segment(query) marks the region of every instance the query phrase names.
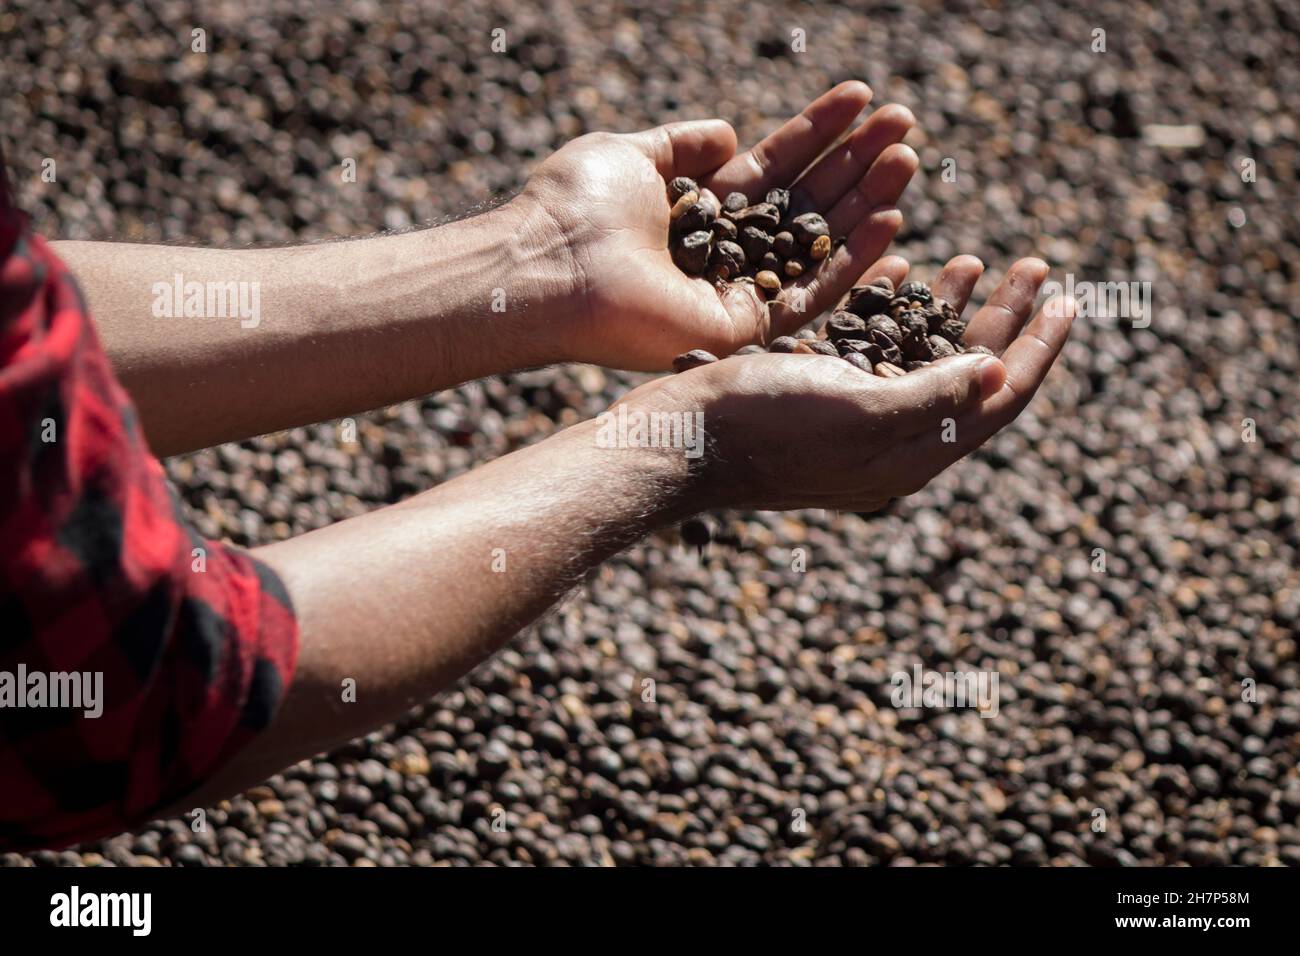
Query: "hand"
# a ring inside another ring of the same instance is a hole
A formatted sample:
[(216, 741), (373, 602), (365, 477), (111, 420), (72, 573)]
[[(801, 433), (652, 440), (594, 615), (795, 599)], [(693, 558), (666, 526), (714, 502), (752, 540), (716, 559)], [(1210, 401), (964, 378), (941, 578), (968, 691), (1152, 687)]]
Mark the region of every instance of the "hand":
[[(640, 370), (666, 370), (675, 356), (697, 347), (725, 356), (746, 344), (766, 341), (800, 327), (838, 300), (868, 267), (882, 255), (902, 223), (894, 206), (918, 165), (916, 153), (899, 143), (914, 123), (912, 114), (902, 106), (886, 106), (875, 113), (827, 153), (873, 96), (866, 84), (847, 81), (832, 89), (747, 152), (735, 156), (736, 138), (730, 126), (721, 120), (675, 123), (631, 135), (592, 133), (568, 144), (540, 166), (520, 197), (550, 223), (551, 241), (568, 252), (568, 267), (576, 277), (572, 320), (565, 331), (567, 359)], [(833, 236), (847, 238), (820, 268), (792, 283), (772, 303), (764, 303), (752, 286), (733, 285), (721, 292), (708, 280), (686, 276), (672, 261), (667, 246), (670, 207), (665, 189), (668, 179), (690, 175), (721, 198), (738, 190), (759, 201), (771, 188), (792, 186), (792, 204), (824, 213)]]
[[(970, 353), (944, 359), (897, 379), (886, 379), (865, 373), (836, 357), (795, 354), (736, 356), (672, 377), (658, 379), (629, 393), (621, 402), (644, 411), (703, 411), (707, 444), (699, 479), (698, 507), (744, 507), (774, 511), (810, 507), (869, 512), (884, 507), (891, 499), (912, 494), (1014, 419), (1039, 387), (1067, 338), (1075, 310), (1070, 299), (1053, 299), (1026, 325), (1048, 267), (1039, 259), (1017, 261), (967, 327), (964, 344), (987, 346), (997, 357)], [(932, 286), (935, 295), (963, 310), (984, 267), (977, 258), (962, 255), (949, 262)], [(868, 270), (864, 282), (885, 274), (897, 285), (906, 279), (908, 263), (891, 256)]]

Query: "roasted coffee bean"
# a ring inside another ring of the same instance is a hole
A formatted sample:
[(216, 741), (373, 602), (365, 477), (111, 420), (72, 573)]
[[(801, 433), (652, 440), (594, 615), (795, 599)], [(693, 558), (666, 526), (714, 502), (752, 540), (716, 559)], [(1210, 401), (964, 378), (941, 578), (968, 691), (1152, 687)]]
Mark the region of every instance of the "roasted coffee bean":
[(836, 311), (826, 323), (827, 337), (833, 341), (848, 338), (866, 338), (867, 323), (861, 318), (848, 312)]
[(901, 377), (906, 374), (903, 369), (889, 362), (882, 362), (874, 366), (874, 373), (880, 377), (891, 378), (896, 378)]
[(747, 262), (759, 263), (771, 248), (773, 243), (773, 238), (755, 226), (747, 225), (740, 228), (738, 242), (744, 251)]
[(733, 354), (738, 355), (766, 354), (767, 350), (761, 346), (756, 344), (751, 344), (742, 347)]
[(698, 197), (699, 189), (697, 183), (692, 179), (685, 176), (672, 179), (668, 184), (668, 193), (670, 201), (676, 203), (683, 196), (694, 191)]
[(855, 367), (869, 374), (873, 372), (873, 364), (865, 354), (857, 352), (848, 352), (841, 357)]
[(673, 368), (675, 372), (679, 373), (718, 361), (717, 357), (707, 350), (695, 349), (676, 357), (673, 361)]
[(685, 212), (698, 202), (699, 196), (697, 192), (691, 191), (678, 198), (670, 211), (670, 219), (675, 223), (681, 219)]
[(790, 229), (796, 239), (803, 247), (809, 247), (819, 236), (829, 236), (829, 227), (824, 217), (817, 213), (806, 213), (791, 220)]
[(693, 275), (701, 275), (707, 270), (712, 248), (712, 232), (704, 230), (690, 233), (684, 236), (674, 252), (674, 259), (682, 270)]
[(896, 320), (887, 315), (877, 314), (866, 320), (865, 327), (868, 332), (879, 332), (896, 344), (901, 343), (903, 335), (902, 330)]
[(798, 259), (790, 259), (785, 262), (784, 271), (786, 277), (795, 278), (803, 274), (804, 270), (804, 264)]
[(808, 344), (815, 353), (834, 357), (839, 355), (835, 346), (830, 342), (826, 340), (814, 340)]
[(731, 192), (725, 198), (722, 205), (725, 212), (733, 213), (745, 208), (749, 205), (749, 200), (743, 193), (737, 192)]
[(781, 336), (773, 340), (767, 350), (773, 353), (793, 353), (799, 344), (798, 340), (791, 336)]
[(932, 303), (933, 297), (929, 286), (922, 282), (916, 281), (903, 283), (896, 293), (896, 297), (905, 299), (909, 302), (919, 303), (923, 306)]
[(714, 219), (710, 224), (710, 228), (717, 240), (722, 240), (737, 241), (738, 237), (738, 230), (735, 224), (730, 220), (721, 216)]
[(771, 251), (762, 256), (758, 263), (758, 271), (769, 271), (779, 276), (784, 270), (784, 260)]
[(829, 235), (817, 236), (810, 246), (809, 254), (811, 258), (818, 261), (823, 260), (830, 254), (832, 244)]
[(933, 335), (929, 337), (933, 360), (939, 359), (952, 356), (958, 354), (952, 342), (942, 336), (937, 335)]
[(711, 222), (717, 217), (709, 203), (698, 200), (686, 208), (687, 209), (677, 218), (676, 225), (679, 232), (684, 235), (701, 230), (709, 229)]
[(780, 188), (774, 188), (768, 192), (765, 198), (766, 202), (777, 209), (780, 217), (784, 218), (788, 213), (790, 205), (790, 194), (788, 190)]
[(782, 231), (777, 233), (773, 238), (772, 251), (783, 257), (787, 258), (796, 254), (798, 250), (798, 246), (792, 233), (788, 231)]
[(739, 244), (724, 239), (716, 244), (710, 262), (711, 267), (717, 270), (724, 279), (733, 276), (739, 275), (745, 267), (747, 261), (745, 252)]
[(893, 295), (893, 285), (887, 277), (882, 277), (867, 284), (854, 287), (849, 294), (845, 309), (864, 318), (888, 312)]
[(728, 215), (741, 226), (753, 226), (761, 228), (768, 232), (774, 232), (779, 223), (781, 217), (775, 206), (768, 203), (758, 203)]

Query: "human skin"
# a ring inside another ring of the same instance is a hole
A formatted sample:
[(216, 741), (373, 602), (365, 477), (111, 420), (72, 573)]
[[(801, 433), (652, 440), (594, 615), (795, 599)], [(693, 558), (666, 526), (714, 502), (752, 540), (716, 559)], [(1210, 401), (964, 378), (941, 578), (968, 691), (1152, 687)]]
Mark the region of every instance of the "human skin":
[[(103, 243), (59, 243), (58, 249), (80, 280), (115, 368), (137, 405), (151, 448), (168, 454), (389, 404), (490, 374), (569, 360), (656, 371), (686, 349), (704, 347), (721, 355), (793, 330), (831, 306), (856, 282), (884, 274), (900, 285), (908, 263), (882, 255), (902, 222), (895, 206), (918, 161), (900, 141), (913, 122), (907, 110), (888, 106), (845, 135), (871, 94), (862, 83), (846, 83), (829, 92), (752, 149), (738, 155), (731, 127), (719, 121), (674, 124), (637, 134), (583, 136), (543, 163), (517, 198), (489, 214), (419, 233), (273, 250), (210, 250)], [(254, 552), (284, 579), (300, 621), (301, 647), (297, 673), (271, 726), (173, 811), (206, 804), (250, 786), (292, 763), (378, 727), (452, 684), (555, 602), (596, 565), (654, 529), (710, 507), (839, 508), (866, 513), (915, 490), (1015, 417), (1040, 384), (1069, 331), (1068, 310), (1044, 311), (1024, 327), (1048, 268), (1036, 259), (1016, 263), (970, 325), (968, 340), (1001, 356), (956, 356), (896, 380), (880, 379), (824, 355), (739, 356), (637, 388), (619, 402), (636, 411), (703, 413), (709, 450), (694, 462), (676, 448), (602, 448), (594, 422), (585, 422), (401, 503)], [(793, 183), (796, 201), (821, 209), (844, 243), (817, 272), (766, 304), (751, 287), (722, 288), (681, 274), (667, 253), (667, 179), (689, 174), (721, 197), (735, 189), (755, 197)], [(228, 320), (159, 319), (150, 315), (152, 285), (178, 272), (188, 281), (259, 282), (263, 317), (256, 329)], [(963, 308), (983, 266), (959, 256), (935, 280), (936, 294)], [(956, 442), (943, 441), (945, 419), (955, 424)], [(354, 681), (356, 700), (343, 699), (347, 680)]]

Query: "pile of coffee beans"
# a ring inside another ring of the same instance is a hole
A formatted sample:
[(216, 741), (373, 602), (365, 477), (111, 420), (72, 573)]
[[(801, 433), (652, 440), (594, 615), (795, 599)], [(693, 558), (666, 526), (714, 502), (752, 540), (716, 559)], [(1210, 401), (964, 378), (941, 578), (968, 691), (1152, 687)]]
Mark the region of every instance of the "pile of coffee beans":
[(688, 177), (676, 177), (668, 183), (668, 197), (672, 205), (670, 243), (674, 261), (686, 274), (706, 277), (714, 281), (749, 279), (768, 296), (780, 292), (783, 282), (799, 278), (825, 261), (834, 247), (827, 220), (817, 212), (792, 212), (790, 190), (777, 188), (768, 192), (762, 202), (752, 202), (743, 192), (731, 192), (722, 201)]
[[(967, 352), (992, 353), (983, 346), (965, 346), (962, 341), (967, 325), (950, 302), (935, 298), (929, 286), (919, 281), (906, 282), (896, 291), (887, 276), (853, 288), (840, 309), (836, 310), (819, 333), (809, 329), (774, 339), (766, 350), (756, 344), (741, 348), (737, 354), (751, 354), (759, 352), (817, 354), (840, 357), (865, 372), (888, 378), (898, 377), (943, 358)], [(717, 361), (717, 357), (701, 348), (680, 355), (673, 362), (674, 371), (681, 372)]]

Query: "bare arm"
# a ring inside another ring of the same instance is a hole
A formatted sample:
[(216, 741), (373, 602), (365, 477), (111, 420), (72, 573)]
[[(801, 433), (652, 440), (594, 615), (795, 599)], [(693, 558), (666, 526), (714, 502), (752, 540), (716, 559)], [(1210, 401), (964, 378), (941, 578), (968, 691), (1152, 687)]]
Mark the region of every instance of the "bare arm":
[[(334, 243), (260, 250), (217, 250), (101, 242), (59, 242), (54, 246), (79, 279), (115, 372), (134, 399), (153, 451), (166, 455), (399, 402), (489, 374), (550, 363), (561, 358), (557, 308), (568, 298), (564, 251), (539, 224), (533, 201), (522, 197), (490, 213), (421, 232)], [(191, 282), (218, 306), (224, 297), (227, 315), (186, 316), (186, 288)]]

